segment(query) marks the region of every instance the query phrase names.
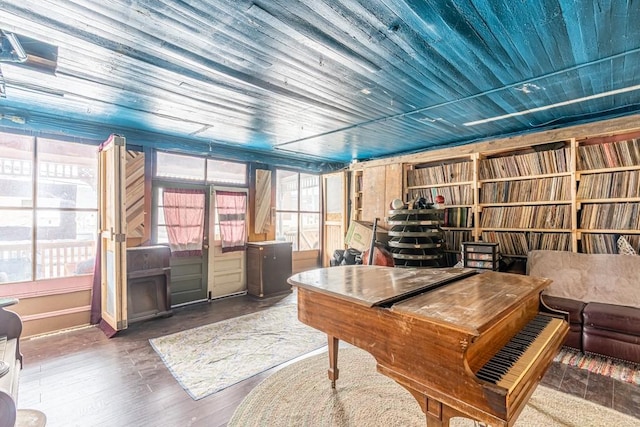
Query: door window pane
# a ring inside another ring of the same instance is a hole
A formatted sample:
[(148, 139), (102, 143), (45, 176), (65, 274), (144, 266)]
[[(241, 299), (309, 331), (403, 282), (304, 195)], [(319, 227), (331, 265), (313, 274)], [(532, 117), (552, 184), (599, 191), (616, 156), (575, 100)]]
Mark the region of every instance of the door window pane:
[(343, 204), (344, 197), (343, 193), (344, 189), (342, 176), (338, 175), (331, 175), (326, 178), (326, 187), (325, 191), (326, 197), (326, 214), (333, 219), (334, 216), (341, 216), (344, 209)]
[(300, 194), (300, 211), (316, 212), (320, 211), (319, 179), (319, 175), (317, 175), (300, 174), (300, 185), (301, 189)]

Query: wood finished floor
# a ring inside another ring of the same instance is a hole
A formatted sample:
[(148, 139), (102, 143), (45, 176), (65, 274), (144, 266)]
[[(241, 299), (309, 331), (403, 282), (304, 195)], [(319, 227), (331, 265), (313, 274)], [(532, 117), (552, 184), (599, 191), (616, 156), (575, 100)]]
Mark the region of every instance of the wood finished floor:
[[(172, 317), (135, 323), (112, 339), (107, 339), (99, 329), (92, 327), (22, 341), (21, 346), (24, 357), (24, 368), (21, 374), (18, 407), (43, 410), (48, 418), (47, 427), (96, 426), (125, 427), (160, 426), (164, 427), (203, 426), (212, 427), (225, 426), (239, 403), (260, 382), (276, 369), (267, 371), (199, 401), (192, 400), (171, 375), (147, 341), (152, 338), (261, 310), (291, 301), (295, 295), (260, 300), (245, 296), (236, 297), (175, 309)], [(553, 364), (543, 379), (543, 384), (635, 416), (640, 419), (640, 387), (620, 382), (561, 364)]]

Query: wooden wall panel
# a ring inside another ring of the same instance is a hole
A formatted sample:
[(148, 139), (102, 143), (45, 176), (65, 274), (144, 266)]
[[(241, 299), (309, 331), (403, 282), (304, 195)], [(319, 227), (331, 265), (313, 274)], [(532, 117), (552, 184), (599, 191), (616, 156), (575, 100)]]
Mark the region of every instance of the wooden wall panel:
[(383, 165), (370, 168), (366, 168), (363, 172), (363, 202), (362, 221), (373, 222), (375, 218), (383, 219), (386, 215), (386, 210), (387, 203), (385, 202), (386, 196), (386, 166)]
[(126, 155), (126, 212), (127, 236), (128, 246), (137, 246), (147, 239), (145, 227), (145, 194), (148, 194), (145, 187), (145, 156), (143, 152), (127, 150)]
[[(256, 232), (255, 222), (256, 216), (256, 195), (258, 191), (256, 187), (256, 175), (258, 170), (270, 170), (265, 168), (265, 165), (251, 163), (249, 166), (249, 196), (248, 205), (249, 211), (247, 216), (248, 232), (248, 241), (253, 242), (271, 240), (275, 240), (275, 225), (266, 228), (264, 232), (260, 233)], [(264, 190), (269, 192), (271, 200), (269, 213), (274, 212), (276, 196), (275, 191), (275, 177), (272, 177), (271, 181), (270, 188)]]
[(255, 234), (267, 233), (271, 226), (271, 214), (272, 200), (271, 196), (272, 176), (271, 170), (256, 169), (255, 188), (256, 188), (255, 201)]
[[(401, 163), (388, 165), (386, 166), (385, 177), (385, 198), (384, 213), (381, 218), (387, 218), (391, 201), (396, 198), (403, 199), (403, 167)], [(385, 228), (389, 228), (385, 221), (383, 220), (378, 224)]]
[(309, 250), (307, 251), (298, 251), (292, 253), (292, 274), (313, 269), (320, 267), (320, 250)]
[(362, 221), (373, 222), (375, 218), (379, 218), (378, 225), (384, 228), (388, 228), (384, 219), (387, 217), (390, 203), (395, 198), (403, 198), (403, 167), (401, 163), (395, 164), (391, 164), (369, 167), (362, 169)]

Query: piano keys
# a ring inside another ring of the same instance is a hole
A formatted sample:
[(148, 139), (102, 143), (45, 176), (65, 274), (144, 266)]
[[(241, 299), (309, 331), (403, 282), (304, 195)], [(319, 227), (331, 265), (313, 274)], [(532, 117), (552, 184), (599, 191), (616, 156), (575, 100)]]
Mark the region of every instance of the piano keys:
[(338, 342), (342, 340), (363, 349), (373, 355), (377, 362), (377, 369), (403, 386), (416, 398), (426, 416), (428, 426), (447, 427), (451, 417), (462, 416), (496, 426), (512, 426), (561, 345), (568, 330), (566, 314), (552, 311), (542, 304), (539, 294), (551, 283), (548, 279), (488, 271), (480, 274), (471, 269), (461, 268), (437, 269), (400, 269), (389, 267), (356, 265), (318, 269), (296, 274), (288, 281), (298, 288), (298, 317), (301, 322), (327, 333), (329, 348), (329, 378), (333, 387), (339, 378), (338, 359)]

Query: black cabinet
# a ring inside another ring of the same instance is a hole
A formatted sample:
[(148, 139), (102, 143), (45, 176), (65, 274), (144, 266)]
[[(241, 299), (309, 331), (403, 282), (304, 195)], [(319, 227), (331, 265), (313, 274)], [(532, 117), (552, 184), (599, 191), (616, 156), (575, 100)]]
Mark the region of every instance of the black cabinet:
[(170, 259), (171, 253), (169, 247), (160, 245), (135, 247), (127, 249), (127, 310), (128, 322), (131, 323), (155, 317), (171, 315), (170, 283), (171, 279), (170, 268)]
[(261, 298), (291, 292), (291, 285), (288, 284), (287, 279), (292, 275), (292, 246), (291, 242), (276, 241), (267, 241), (263, 242), (252, 242), (247, 244), (247, 290), (248, 294)]

